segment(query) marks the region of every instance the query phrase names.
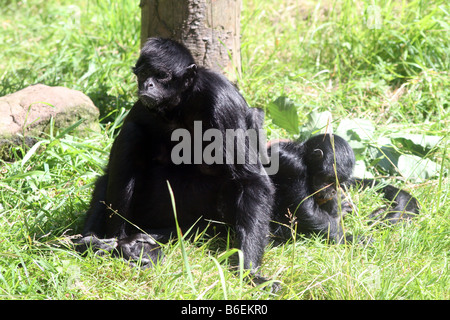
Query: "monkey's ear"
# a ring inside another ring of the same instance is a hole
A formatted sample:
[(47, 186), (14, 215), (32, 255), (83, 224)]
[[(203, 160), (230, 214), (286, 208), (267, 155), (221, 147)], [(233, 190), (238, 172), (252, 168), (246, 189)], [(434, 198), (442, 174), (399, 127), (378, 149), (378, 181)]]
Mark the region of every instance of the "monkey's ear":
[(320, 149), (314, 149), (312, 154), (314, 157), (314, 158), (318, 159), (322, 159), (323, 157), (323, 151)]
[(186, 89), (191, 86), (197, 73), (197, 65), (195, 64), (190, 64), (186, 69), (186, 71), (184, 75), (184, 89)]
[(196, 64), (193, 64), (189, 65), (186, 69), (186, 74), (190, 76), (194, 76), (196, 73), (197, 69), (197, 65)]

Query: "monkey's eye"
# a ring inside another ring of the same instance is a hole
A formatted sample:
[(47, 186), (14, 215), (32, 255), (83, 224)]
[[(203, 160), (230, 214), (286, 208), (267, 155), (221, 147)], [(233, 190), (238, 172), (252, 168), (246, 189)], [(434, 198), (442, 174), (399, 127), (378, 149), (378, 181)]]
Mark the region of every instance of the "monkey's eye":
[(168, 72), (164, 71), (160, 71), (156, 73), (155, 76), (159, 81), (166, 82), (171, 80), (171, 74)]
[(323, 175), (319, 178), (322, 183), (326, 184), (330, 184), (332, 185), (336, 183), (336, 177), (334, 175), (330, 175), (326, 174), (328, 175)]
[(151, 76), (150, 75), (149, 73), (145, 71), (141, 71), (141, 72), (136, 73), (136, 75), (139, 81), (144, 81)]
[(327, 178), (327, 182), (330, 183), (335, 183), (336, 181), (336, 177), (334, 176), (330, 176)]

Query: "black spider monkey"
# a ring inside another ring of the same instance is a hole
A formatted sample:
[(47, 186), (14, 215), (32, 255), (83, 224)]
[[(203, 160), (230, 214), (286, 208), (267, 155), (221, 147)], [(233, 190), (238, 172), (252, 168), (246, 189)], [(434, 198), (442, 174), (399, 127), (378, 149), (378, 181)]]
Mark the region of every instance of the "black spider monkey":
[[(341, 223), (341, 216), (352, 211), (351, 205), (340, 197), (337, 192), (339, 187), (358, 185), (369, 187), (380, 183), (370, 179), (358, 179), (353, 177), (353, 170), (355, 162), (354, 152), (348, 143), (342, 138), (336, 135), (322, 134), (313, 137), (302, 143), (291, 141), (280, 141), (268, 146), (268, 154), (278, 153), (279, 159), (279, 169), (277, 173), (271, 176), (276, 189), (272, 232), (276, 238), (284, 240), (289, 239), (292, 234), (292, 225), (295, 219), (297, 232), (305, 234), (322, 234), (337, 243), (354, 240), (350, 235), (344, 235)], [(380, 188), (386, 198), (394, 205), (386, 210), (376, 210), (372, 217), (386, 220), (392, 223), (411, 218), (419, 213), (417, 200), (408, 193), (390, 185)]]
[[(196, 65), (188, 49), (176, 41), (160, 38), (150, 38), (143, 47), (133, 71), (138, 79), (138, 100), (130, 111), (112, 147), (108, 165), (103, 176), (97, 181), (83, 231), (83, 238), (79, 239), (78, 251), (84, 251), (90, 246), (95, 250), (113, 251), (129, 261), (141, 261), (142, 266), (150, 266), (161, 257), (160, 245), (155, 241), (164, 242), (175, 232), (175, 220), (167, 183), (171, 186), (175, 199), (178, 223), (184, 231), (200, 220), (221, 221), (234, 226), (240, 247), (243, 253), (245, 268), (255, 270), (259, 265), (270, 233), (269, 228), (273, 202), (274, 188), (260, 161), (239, 163), (228, 161), (230, 153), (236, 155), (242, 154), (253, 155), (248, 143), (234, 143), (234, 153), (224, 143), (219, 145), (224, 156), (216, 163), (207, 163), (201, 156), (206, 150), (204, 141), (181, 141), (192, 147), (194, 154), (190, 156), (181, 151), (184, 162), (174, 161), (173, 151), (180, 139), (174, 141), (172, 134), (178, 129), (194, 138), (196, 126), (201, 128), (201, 137), (209, 129), (215, 129), (225, 138), (227, 129), (235, 130), (260, 129), (261, 116), (259, 111), (249, 107), (235, 86), (222, 75)], [(200, 160), (195, 152), (200, 146)]]

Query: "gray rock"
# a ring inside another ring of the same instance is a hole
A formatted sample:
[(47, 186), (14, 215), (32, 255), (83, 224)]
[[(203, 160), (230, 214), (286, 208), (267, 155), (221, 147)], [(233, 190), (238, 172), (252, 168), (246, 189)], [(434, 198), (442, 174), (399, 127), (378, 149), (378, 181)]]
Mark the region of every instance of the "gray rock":
[(37, 84), (0, 98), (0, 159), (9, 160), (11, 146), (24, 143), (31, 146), (36, 140), (35, 138), (41, 136), (43, 132), (48, 132), (51, 118), (53, 118), (55, 129), (60, 131), (82, 119), (85, 121), (74, 130), (79, 135), (84, 136), (92, 130), (99, 131), (99, 126), (98, 122), (99, 112), (98, 108), (94, 105), (90, 98), (81, 92), (63, 87), (52, 87), (41, 84)]

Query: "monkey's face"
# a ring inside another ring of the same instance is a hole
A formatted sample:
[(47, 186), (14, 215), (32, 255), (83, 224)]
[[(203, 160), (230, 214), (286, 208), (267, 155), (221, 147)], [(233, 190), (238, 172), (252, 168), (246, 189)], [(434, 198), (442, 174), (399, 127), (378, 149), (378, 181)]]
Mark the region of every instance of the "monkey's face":
[(138, 81), (138, 96), (142, 103), (148, 107), (153, 108), (162, 104), (175, 105), (179, 104), (180, 92), (176, 89), (180, 86), (169, 70), (154, 70), (153, 68), (144, 66), (134, 68)]
[(146, 106), (151, 109), (171, 109), (179, 105), (182, 101), (184, 92), (190, 88), (196, 76), (197, 66), (194, 64), (180, 63), (176, 64), (170, 61), (166, 61), (168, 57), (164, 53), (159, 52), (159, 56), (148, 56), (148, 54), (141, 55), (136, 65), (132, 70), (137, 77), (138, 83), (138, 96), (140, 101)]
[(157, 69), (151, 66), (140, 66), (133, 68), (138, 80), (138, 97), (143, 104), (149, 108), (166, 108), (170, 109), (178, 105), (181, 101), (182, 95), (192, 84), (195, 74), (196, 65), (191, 65), (186, 67), (183, 74), (179, 75), (168, 69)]
[(308, 173), (310, 180), (310, 185), (315, 193), (316, 200), (320, 199), (324, 201), (336, 197), (337, 192), (340, 187), (351, 179), (355, 160), (353, 151), (346, 141), (335, 135), (332, 140), (330, 135), (320, 135), (307, 140), (308, 146), (307, 157)]
[(315, 198), (318, 203), (321, 201), (325, 202), (337, 196), (338, 190), (352, 179), (352, 166), (350, 166), (346, 163), (339, 162), (335, 162), (334, 157), (322, 157), (317, 159), (313, 170), (310, 170), (310, 182)]
[(314, 196), (316, 199), (328, 200), (336, 196), (337, 191), (336, 182), (336, 178), (334, 175), (325, 173), (316, 173), (312, 178), (312, 188), (314, 192)]
[(180, 104), (183, 99), (183, 94), (187, 89), (191, 87), (197, 74), (197, 66), (193, 63), (193, 59), (187, 49), (172, 41), (160, 39), (150, 39), (143, 48), (140, 56), (133, 71), (137, 77), (138, 83), (138, 96), (141, 102), (149, 108), (158, 110), (167, 109), (171, 109)]

